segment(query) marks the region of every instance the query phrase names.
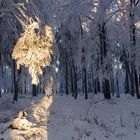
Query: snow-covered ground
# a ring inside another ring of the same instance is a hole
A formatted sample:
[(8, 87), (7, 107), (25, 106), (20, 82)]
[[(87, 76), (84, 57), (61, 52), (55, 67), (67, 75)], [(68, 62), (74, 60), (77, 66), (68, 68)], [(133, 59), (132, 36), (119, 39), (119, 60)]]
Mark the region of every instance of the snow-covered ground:
[[(42, 96), (35, 98), (29, 97), (24, 98), (20, 98), (18, 104), (11, 104), (10, 97), (5, 97), (0, 100), (0, 139), (4, 138), (4, 140), (8, 140), (12, 139), (13, 135), (18, 133), (23, 135), (26, 131), (17, 130), (13, 129), (8, 129), (4, 130), (11, 122), (12, 118), (16, 115), (18, 111), (23, 110), (23, 108), (27, 108), (27, 110), (33, 105), (46, 107), (47, 110), (46, 113), (48, 117), (43, 124), (38, 122), (38, 125), (42, 125), (47, 127), (47, 133), (43, 140), (140, 140), (140, 101), (135, 98), (128, 95), (123, 95), (119, 98), (113, 97), (113, 99), (108, 101), (103, 99), (105, 98), (100, 94), (98, 94), (86, 101), (82, 96), (76, 100), (69, 96), (60, 96), (56, 95), (52, 97), (48, 98)], [(33, 140), (35, 138), (29, 138)]]

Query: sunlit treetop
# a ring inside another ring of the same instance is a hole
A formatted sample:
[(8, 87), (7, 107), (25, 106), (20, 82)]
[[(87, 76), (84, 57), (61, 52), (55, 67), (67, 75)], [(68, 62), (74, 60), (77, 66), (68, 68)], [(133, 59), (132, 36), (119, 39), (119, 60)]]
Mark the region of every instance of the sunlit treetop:
[(33, 23), (29, 25), (25, 31), (19, 39), (13, 51), (12, 58), (16, 60), (17, 62), (17, 69), (19, 69), (21, 65), (24, 65), (28, 68), (32, 78), (32, 84), (36, 84), (36, 86), (39, 82), (39, 75), (43, 74), (42, 73), (42, 68), (43, 68), (50, 65), (53, 53), (53, 39), (54, 41), (52, 29), (47, 25), (42, 25), (37, 22), (33, 22)]

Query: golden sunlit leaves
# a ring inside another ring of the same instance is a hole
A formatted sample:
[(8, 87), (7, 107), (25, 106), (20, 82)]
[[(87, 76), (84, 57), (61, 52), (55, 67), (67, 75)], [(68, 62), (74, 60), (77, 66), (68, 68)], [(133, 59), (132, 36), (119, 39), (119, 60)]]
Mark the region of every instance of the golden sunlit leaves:
[(38, 84), (39, 82), (39, 75), (43, 74), (42, 73), (42, 69), (40, 69), (50, 65), (51, 59), (52, 59), (53, 51), (52, 44), (53, 46), (53, 33), (51, 27), (47, 26), (42, 26), (38, 23), (37, 22), (33, 22), (32, 24), (28, 26), (28, 27), (25, 31), (21, 37), (18, 41), (13, 51), (12, 58), (16, 60), (17, 62), (17, 69), (18, 67), (18, 70), (21, 65), (25, 65), (29, 70), (30, 75), (31, 73), (32, 80), (32, 84)]

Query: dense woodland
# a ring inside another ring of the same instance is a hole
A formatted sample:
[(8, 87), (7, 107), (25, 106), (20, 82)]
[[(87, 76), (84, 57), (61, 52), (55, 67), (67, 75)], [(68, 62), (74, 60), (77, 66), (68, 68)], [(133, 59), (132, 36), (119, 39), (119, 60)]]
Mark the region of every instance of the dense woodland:
[(22, 94), (31, 94), (35, 96), (43, 93), (48, 95), (55, 94), (64, 94), (73, 96), (75, 99), (82, 95), (87, 99), (93, 95), (102, 92), (105, 99), (111, 99), (112, 96), (120, 97), (121, 93), (130, 94), (140, 99), (140, 37), (140, 0), (0, 0), (0, 98), (5, 94), (12, 94), (13, 98), (13, 102), (17, 101), (19, 96)]

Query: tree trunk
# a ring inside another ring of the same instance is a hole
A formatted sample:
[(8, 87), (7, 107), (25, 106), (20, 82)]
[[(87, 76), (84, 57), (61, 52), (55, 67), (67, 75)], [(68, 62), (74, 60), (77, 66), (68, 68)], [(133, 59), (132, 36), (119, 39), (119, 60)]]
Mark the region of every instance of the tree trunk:
[(111, 99), (110, 88), (109, 80), (105, 78), (103, 82), (103, 91), (105, 99)]
[(131, 68), (130, 80), (131, 88), (131, 92), (130, 92), (132, 96), (135, 96), (135, 92), (134, 85), (135, 85), (134, 80), (134, 70), (135, 69)]
[(94, 81), (94, 92), (96, 95), (99, 91), (100, 93), (100, 84), (98, 76)]
[[(101, 23), (103, 24), (99, 24), (99, 30), (100, 44), (100, 61), (102, 68), (102, 72), (103, 76), (106, 74), (108, 74), (108, 66), (105, 65), (104, 62), (105, 64), (105, 59), (107, 55), (107, 47), (108, 47), (107, 43), (107, 39), (106, 35), (107, 36), (105, 27), (105, 23)], [(104, 77), (103, 80), (103, 91), (105, 99), (111, 99), (110, 88), (109, 80)]]
[(137, 71), (135, 69), (135, 85), (136, 91), (137, 99), (140, 99), (139, 87), (138, 78)]
[(116, 75), (116, 93), (117, 91), (116, 97), (120, 98), (118, 97), (120, 97), (120, 93), (119, 84), (118, 77)]
[(97, 79), (95, 79), (94, 82), (94, 94), (97, 94)]
[(13, 104), (16, 100), (17, 103), (19, 92), (19, 83), (20, 77), (21, 69), (19, 69), (17, 75), (17, 79), (16, 76), (16, 63), (13, 59), (13, 68), (14, 82), (14, 91)]
[(67, 56), (67, 52), (65, 50), (65, 62), (66, 60), (65, 64), (66, 62), (65, 67), (65, 71), (66, 69), (65, 74), (65, 89), (66, 95), (69, 95), (68, 84), (68, 62), (67, 58), (68, 60)]
[(73, 71), (71, 67), (71, 92), (73, 96), (74, 90), (74, 85), (73, 82), (74, 84), (73, 79)]
[(136, 55), (134, 50), (137, 48), (135, 48), (136, 46), (136, 36), (135, 21), (135, 13), (136, 1), (134, 0), (130, 0), (130, 14), (129, 12), (130, 16), (130, 41), (131, 57), (131, 66), (130, 64), (131, 68), (131, 95), (134, 96), (135, 88), (136, 86), (137, 97), (139, 98), (138, 83), (137, 78), (137, 74), (135, 64), (135, 55)]
[(114, 76), (112, 71), (111, 73), (110, 77), (111, 75), (110, 80), (110, 84), (112, 96), (114, 96), (115, 92), (114, 81)]
[(32, 87), (32, 96), (37, 96), (37, 86), (33, 84)]
[(84, 87), (85, 99), (88, 99), (88, 95), (87, 82), (87, 72), (85, 66), (83, 69), (84, 81)]
[(1, 92), (1, 84), (0, 87), (0, 97), (2, 97)]
[(13, 103), (16, 101), (17, 103), (18, 97), (18, 92), (19, 94), (18, 85), (18, 81), (16, 81), (15, 86), (14, 92)]
[(128, 68), (126, 66), (126, 70), (125, 81), (125, 94), (130, 93), (129, 82), (129, 77)]
[(73, 89), (73, 93), (72, 95), (76, 100), (78, 95), (77, 86), (77, 71), (75, 65), (74, 67), (74, 63), (72, 63), (73, 72), (74, 76), (74, 78), (73, 85), (74, 83)]

